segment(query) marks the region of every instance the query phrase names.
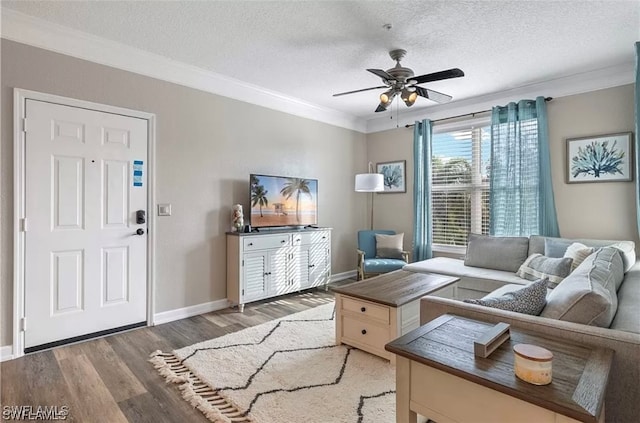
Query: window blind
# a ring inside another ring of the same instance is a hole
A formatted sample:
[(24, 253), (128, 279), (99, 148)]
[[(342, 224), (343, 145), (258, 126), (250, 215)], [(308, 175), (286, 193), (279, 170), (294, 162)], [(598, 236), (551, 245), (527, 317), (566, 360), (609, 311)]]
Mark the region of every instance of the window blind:
[(455, 246), (466, 246), (469, 232), (489, 234), (489, 197), (490, 143), (490, 126), (476, 128), (468, 128), (434, 135), (432, 143), (432, 186), (433, 244)]

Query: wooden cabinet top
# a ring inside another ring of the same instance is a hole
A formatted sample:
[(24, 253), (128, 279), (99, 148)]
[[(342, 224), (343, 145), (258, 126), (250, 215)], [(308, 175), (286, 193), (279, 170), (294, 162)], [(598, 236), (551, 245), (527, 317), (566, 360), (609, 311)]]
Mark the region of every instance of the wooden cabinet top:
[(443, 288), (457, 281), (460, 278), (449, 276), (436, 274), (411, 272), (400, 270), (392, 272), (361, 281), (338, 287), (332, 288), (333, 292), (394, 307), (398, 307)]
[[(611, 365), (614, 352), (610, 349), (573, 344), (559, 339), (546, 337), (510, 327), (511, 338), (505, 342), (486, 359), (474, 356), (473, 342), (494, 325), (452, 315), (443, 315), (421, 327), (387, 344), (385, 349), (398, 355), (440, 370), (583, 422), (596, 422), (602, 408)], [(532, 385), (517, 378), (513, 371), (514, 359), (513, 346), (520, 343), (533, 344), (546, 348), (553, 353), (553, 379), (551, 384), (542, 386)]]

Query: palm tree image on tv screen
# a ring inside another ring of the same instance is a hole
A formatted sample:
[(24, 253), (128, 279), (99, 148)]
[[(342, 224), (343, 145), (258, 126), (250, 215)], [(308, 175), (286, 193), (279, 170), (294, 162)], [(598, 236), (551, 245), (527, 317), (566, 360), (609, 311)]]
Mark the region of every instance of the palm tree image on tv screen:
[(317, 180), (311, 179), (262, 175), (250, 175), (251, 204), (251, 225), (255, 227), (286, 226), (300, 226), (317, 224)]

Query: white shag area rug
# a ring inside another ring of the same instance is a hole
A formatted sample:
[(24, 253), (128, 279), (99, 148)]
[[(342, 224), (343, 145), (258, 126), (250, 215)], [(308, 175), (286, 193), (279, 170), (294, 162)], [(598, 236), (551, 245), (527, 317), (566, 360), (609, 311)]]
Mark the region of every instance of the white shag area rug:
[(365, 423), (382, 423), (395, 421), (395, 368), (381, 358), (344, 345), (335, 346), (335, 312), (333, 303), (321, 306), (168, 353), (154, 352), (150, 360), (167, 381), (179, 384), (183, 397), (213, 422), (236, 423), (252, 422), (257, 423), (335, 423), (342, 422)]

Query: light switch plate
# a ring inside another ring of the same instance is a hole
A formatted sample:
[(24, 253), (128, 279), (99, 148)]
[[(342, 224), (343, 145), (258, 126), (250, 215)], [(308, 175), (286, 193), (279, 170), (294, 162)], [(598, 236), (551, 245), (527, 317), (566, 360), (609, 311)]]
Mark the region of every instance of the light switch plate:
[(158, 209), (157, 214), (158, 212), (158, 216), (171, 216), (171, 204), (158, 204), (157, 207)]

